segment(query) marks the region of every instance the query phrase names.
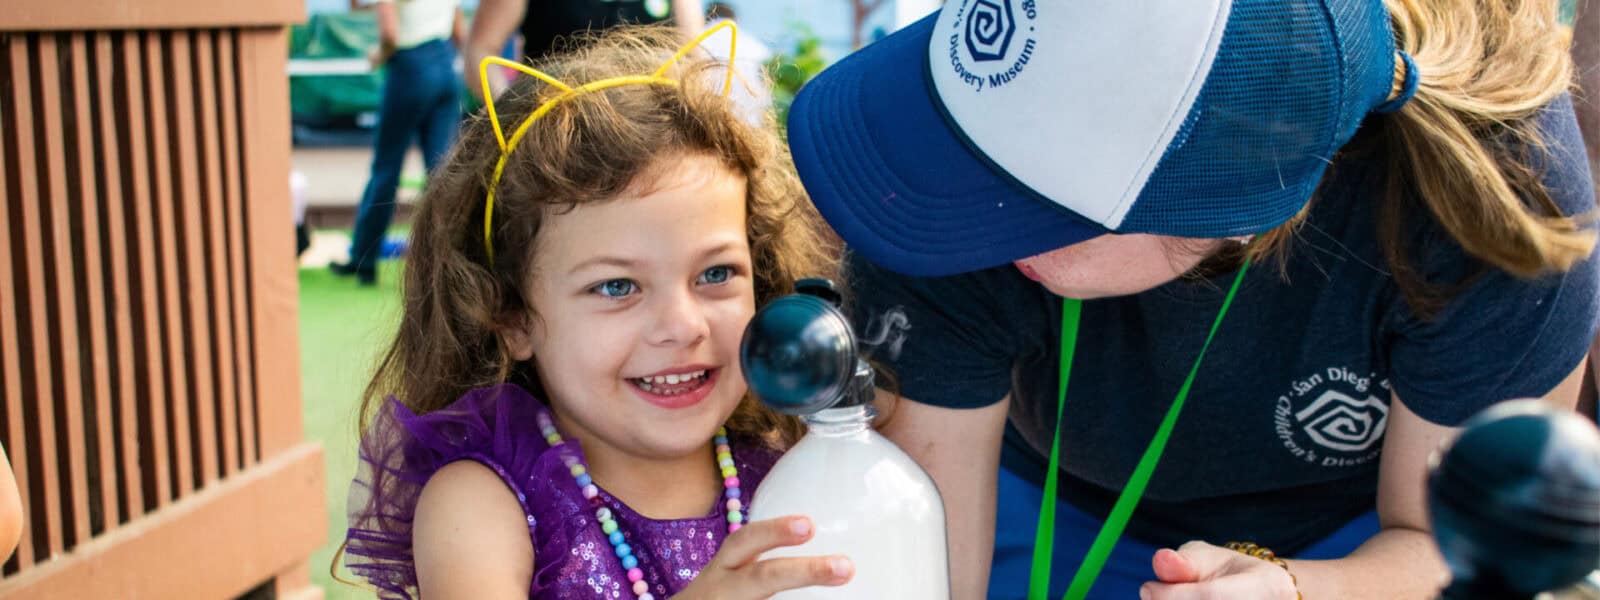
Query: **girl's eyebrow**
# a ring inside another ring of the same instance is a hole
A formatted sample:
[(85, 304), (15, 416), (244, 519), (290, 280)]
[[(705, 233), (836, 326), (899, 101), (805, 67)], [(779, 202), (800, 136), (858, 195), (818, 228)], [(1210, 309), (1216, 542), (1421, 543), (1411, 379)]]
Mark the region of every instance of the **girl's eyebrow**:
[[(574, 274), (588, 268), (599, 266), (613, 266), (626, 269), (637, 266), (639, 261), (617, 256), (601, 255), (582, 260), (567, 271), (568, 275)], [(701, 259), (731, 251), (739, 245), (738, 241), (726, 241), (704, 249), (699, 255)]]
[(588, 268), (596, 266), (614, 266), (624, 268), (628, 268), (637, 264), (637, 261), (619, 257), (602, 255), (587, 259), (578, 263), (568, 270), (568, 275), (573, 274)]
[(732, 241), (727, 241), (708, 248), (700, 253), (701, 258), (713, 256), (732, 250), (738, 245), (738, 242)]

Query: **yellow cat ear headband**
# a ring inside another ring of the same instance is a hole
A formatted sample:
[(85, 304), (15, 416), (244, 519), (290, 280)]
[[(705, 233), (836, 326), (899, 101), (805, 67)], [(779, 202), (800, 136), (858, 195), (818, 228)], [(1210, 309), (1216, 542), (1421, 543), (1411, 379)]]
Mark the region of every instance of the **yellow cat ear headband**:
[[(732, 64), (736, 54), (737, 26), (731, 21), (724, 20), (705, 31), (681, 48), (653, 72), (647, 75), (622, 76), (603, 79), (572, 87), (539, 70), (524, 64), (493, 56), (483, 59), (479, 64), (480, 78), (487, 112), (499, 145), (500, 153), (486, 197), (484, 220), (484, 241), (486, 253), (492, 267), (494, 258), (492, 240), (492, 216), (496, 190), (508, 157), (533, 123), (563, 102), (589, 92), (636, 84), (678, 87), (680, 82), (666, 77), (665, 73), (692, 50), (718, 31), (729, 30), (729, 46), (728, 65), (724, 83), (723, 96), (727, 97), (731, 91), (733, 72)], [(539, 106), (525, 118), (507, 141), (497, 113), (487, 71), (491, 65), (500, 65), (537, 78), (562, 92)]]

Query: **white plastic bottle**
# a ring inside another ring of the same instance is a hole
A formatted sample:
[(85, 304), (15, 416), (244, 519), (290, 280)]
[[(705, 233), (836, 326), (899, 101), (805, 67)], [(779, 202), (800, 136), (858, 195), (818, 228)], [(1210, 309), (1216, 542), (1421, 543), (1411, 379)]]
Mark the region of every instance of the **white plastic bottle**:
[(840, 587), (813, 587), (779, 593), (774, 600), (910, 598), (936, 600), (949, 598), (947, 544), (943, 503), (931, 479), (909, 456), (869, 426), (874, 411), (867, 405), (825, 409), (805, 418), (810, 432), (773, 467), (753, 497), (750, 519), (759, 520), (790, 515), (808, 515), (816, 529), (814, 537), (803, 545), (782, 548), (766, 553), (762, 558), (843, 554), (853, 561), (856, 573), (850, 582)]
[(945, 600), (950, 597), (945, 519), (942, 500), (930, 477), (905, 453), (871, 428), (874, 370), (859, 356), (853, 331), (839, 308), (841, 297), (830, 280), (806, 279), (795, 282), (796, 293), (778, 298), (756, 313), (746, 330), (741, 346), (741, 366), (752, 391), (774, 410), (803, 417), (810, 431), (776, 463), (754, 492), (748, 515), (754, 521), (793, 515), (809, 516), (815, 527), (814, 537), (802, 545), (771, 550), (762, 557), (841, 555), (851, 558), (855, 567), (853, 579), (843, 586), (805, 588), (776, 594), (776, 600), (837, 599), (883, 600), (892, 599)]

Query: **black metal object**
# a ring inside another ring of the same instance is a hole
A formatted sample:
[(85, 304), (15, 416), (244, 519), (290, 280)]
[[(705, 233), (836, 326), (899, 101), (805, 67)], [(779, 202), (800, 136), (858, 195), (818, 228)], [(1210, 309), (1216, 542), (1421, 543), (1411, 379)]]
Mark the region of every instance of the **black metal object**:
[(825, 279), (803, 279), (796, 282), (795, 293), (778, 298), (757, 312), (752, 318), (743, 336), (740, 357), (744, 374), (755, 395), (778, 412), (806, 416), (825, 409), (870, 402), (872, 372), (859, 357), (854, 332), (840, 309), (841, 296), (832, 282)]
[(1532, 599), (1539, 593), (1572, 585), (1600, 567), (1600, 433), (1589, 421), (1536, 400), (1501, 403), (1468, 420), (1454, 443), (1436, 460), (1428, 481), (1428, 497), (1435, 537), (1452, 572), (1453, 581), (1440, 597), (1448, 599)]

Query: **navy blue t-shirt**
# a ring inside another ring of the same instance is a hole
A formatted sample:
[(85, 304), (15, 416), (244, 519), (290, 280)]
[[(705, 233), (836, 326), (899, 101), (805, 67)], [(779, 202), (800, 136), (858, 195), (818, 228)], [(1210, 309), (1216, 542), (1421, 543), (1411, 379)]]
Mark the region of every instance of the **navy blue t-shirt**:
[[(1407, 305), (1387, 268), (1376, 230), (1385, 173), (1379, 161), (1343, 156), (1333, 168), (1286, 260), (1286, 277), (1271, 265), (1250, 269), (1202, 365), (1168, 446), (1129, 527), (1129, 534), (1155, 544), (1247, 539), (1291, 554), (1375, 506), (1378, 463), (1393, 392), (1424, 420), (1452, 426), (1496, 401), (1544, 395), (1577, 367), (1597, 329), (1597, 265), (1593, 257), (1566, 273), (1527, 281), (1490, 269), (1430, 319), (1419, 318)], [(852, 256), (849, 260), (853, 319), (909, 400), (943, 407), (980, 407), (1013, 396), (1002, 465), (1042, 484), (1055, 423), (1062, 300), (1008, 266), (948, 277), (915, 278), (894, 274)], [(1137, 295), (1084, 302), (1061, 436), (1061, 496), (1078, 507), (1103, 518), (1132, 472), (1195, 359), (1235, 274), (1204, 280), (1182, 279)], [(1562, 98), (1538, 118), (1552, 150), (1543, 178), (1565, 215), (1593, 211), (1594, 196), (1570, 102)], [(1415, 216), (1429, 244), (1417, 264), (1434, 278), (1459, 278), (1477, 267), (1424, 216)], [(902, 330), (885, 338), (883, 324), (891, 322)]]

